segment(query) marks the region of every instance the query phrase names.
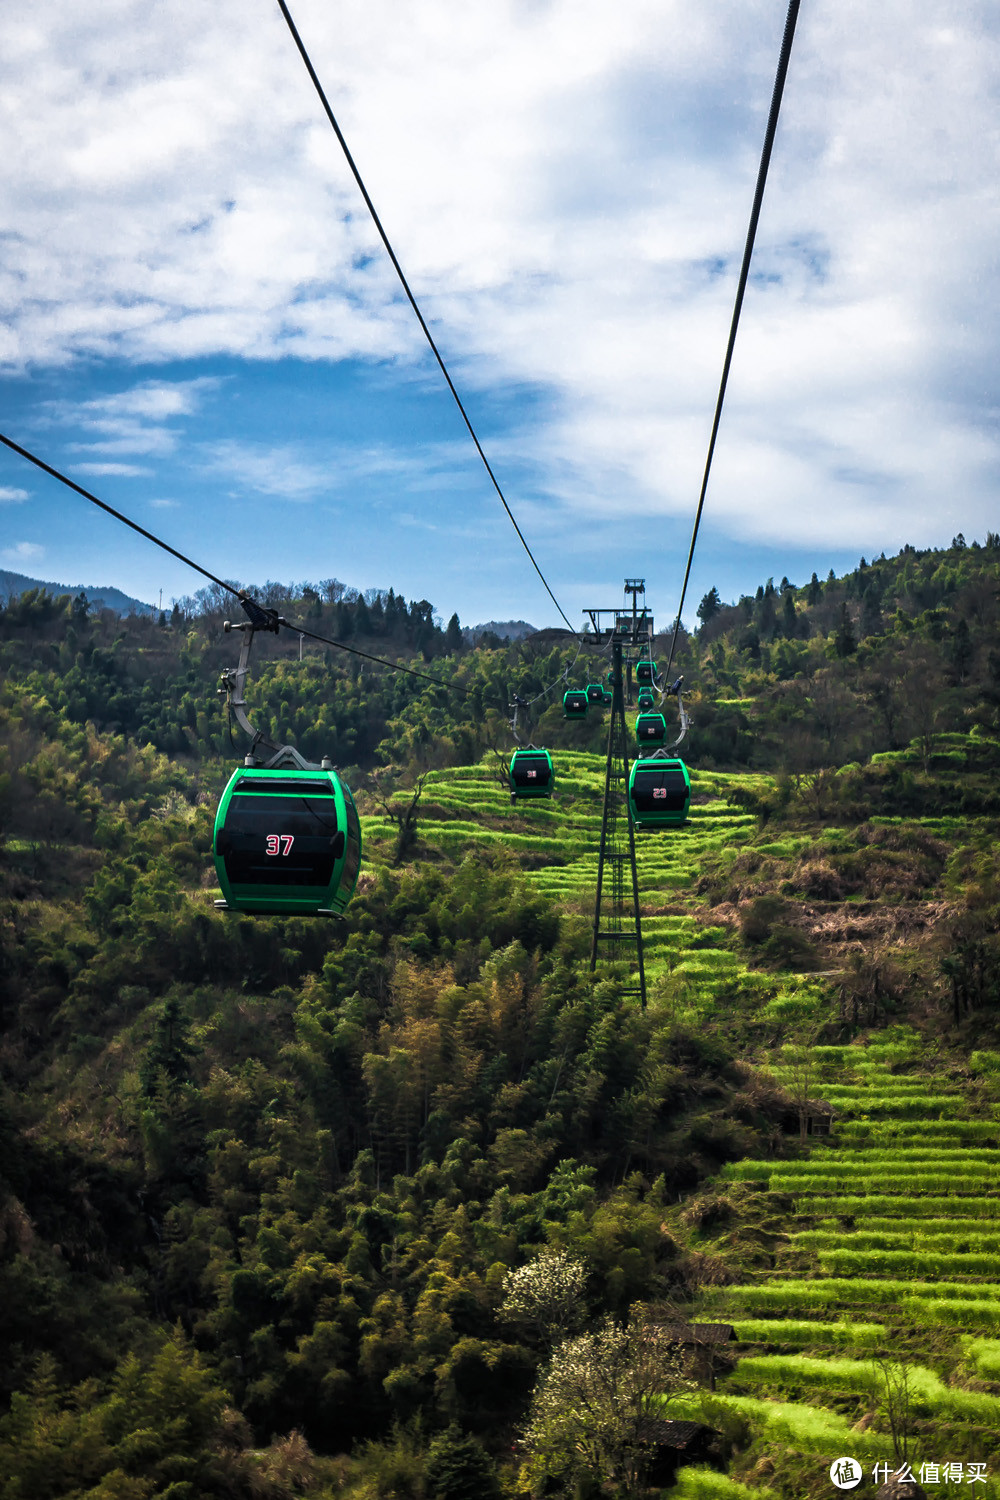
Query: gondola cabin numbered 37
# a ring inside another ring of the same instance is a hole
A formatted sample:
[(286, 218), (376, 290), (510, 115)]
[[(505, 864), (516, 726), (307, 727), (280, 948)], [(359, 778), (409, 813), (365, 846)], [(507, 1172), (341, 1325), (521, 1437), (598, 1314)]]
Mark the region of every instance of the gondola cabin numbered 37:
[(652, 828), (681, 825), (687, 820), (690, 802), (690, 776), (682, 760), (657, 757), (636, 759), (631, 769), (628, 796), (633, 823), (640, 828)]
[(282, 770), (240, 768), (234, 773), (223, 794), (216, 819), (213, 844), (214, 859), (226, 909), (254, 914), (295, 915), (341, 915), (356, 886), (361, 859), (361, 829), (352, 794), (334, 770)]
[(553, 789), (554, 773), (551, 755), (545, 750), (529, 748), (515, 750), (511, 758), (509, 770), (509, 781), (511, 800), (516, 801), (523, 799), (551, 797)]

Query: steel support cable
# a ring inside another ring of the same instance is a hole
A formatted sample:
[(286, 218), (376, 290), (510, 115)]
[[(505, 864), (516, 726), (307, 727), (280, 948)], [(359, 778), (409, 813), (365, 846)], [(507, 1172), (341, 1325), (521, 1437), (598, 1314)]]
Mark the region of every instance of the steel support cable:
[(681, 617), (693, 561), (725, 395), (768, 171), (799, 8), (800, 0), (789, 0), (788, 8), (749, 224), (725, 359), (693, 530), (665, 673), (669, 674), (676, 648), (681, 622)]
[(472, 694), (453, 683), (406, 667), (338, 641), (316, 634), (295, 621), (279, 617), (279, 622), (293, 631), (317, 642), (331, 646), (405, 674), (444, 688), (463, 698), (470, 699)]
[[(128, 517), (13, 440), (0, 433), (0, 442), (32, 464), (104, 511), (227, 592), (241, 603), (264, 612), (249, 593), (218, 577), (186, 555)], [(396, 663), (330, 638), (319, 635), (293, 620), (275, 615), (275, 622), (311, 639), (445, 689), (467, 699), (473, 695), (453, 683)]]
[(315, 634), (297, 623), (275, 615), (273, 611), (263, 611), (249, 593), (218, 577), (186, 555), (128, 517), (13, 440), (0, 433), (0, 442), (47, 474), (66, 486), (227, 592), (242, 604), (246, 602), (251, 609), (274, 615), (275, 624), (284, 626), (317, 641), (447, 689), (467, 698), (472, 697), (468, 692), (444, 680), (360, 650), (338, 641)]
[(235, 597), (240, 599), (240, 591), (231, 584), (213, 574), (191, 559), (115, 509), (31, 452), (1, 433), (0, 440), (5, 446), (141, 535)]
[(572, 634), (577, 635), (542, 572), (512, 512), (437, 346), (410, 287), (327, 98), (324, 90), (285, 1), (276, 0), (331, 126), (334, 132), (405, 294), (418, 321), (494, 488), (520, 541), (547, 593)]

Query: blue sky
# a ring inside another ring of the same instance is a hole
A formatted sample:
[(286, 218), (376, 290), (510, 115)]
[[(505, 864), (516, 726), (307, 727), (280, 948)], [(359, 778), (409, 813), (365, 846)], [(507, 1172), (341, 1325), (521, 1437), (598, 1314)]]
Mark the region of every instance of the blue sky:
[[(559, 621), (505, 517), (402, 296), (273, 0), (100, 0), (85, 11), (68, 0), (39, 0), (33, 11), (0, 16), (2, 231), (0, 353), (3, 431), (221, 575), (249, 582), (338, 578), (360, 589), (389, 586), (463, 618)], [(786, 0), (600, 0), (498, 0), (487, 7), (384, 0), (296, 0), (292, 10), (386, 226), (517, 517), (567, 614), (617, 601), (624, 575), (646, 575), (648, 596), (664, 623), (674, 613), (705, 455)], [(910, 542), (928, 547), (998, 529), (997, 288), (999, 17), (986, 0), (931, 5), (923, 0), (809, 0), (803, 5), (686, 616), (713, 583), (730, 599), (771, 575), (801, 581)], [(153, 602), (193, 592), (202, 580), (8, 453), (0, 457), (0, 567), (71, 583), (114, 585)]]

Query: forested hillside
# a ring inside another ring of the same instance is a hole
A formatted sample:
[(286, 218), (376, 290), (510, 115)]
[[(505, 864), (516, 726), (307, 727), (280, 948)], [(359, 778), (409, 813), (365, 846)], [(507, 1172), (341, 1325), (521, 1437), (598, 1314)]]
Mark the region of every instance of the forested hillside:
[[(643, 1327), (711, 1314), (712, 1301), (777, 1267), (785, 1237), (780, 1182), (761, 1215), (762, 1162), (799, 1168), (809, 1154), (798, 1123), (818, 1083), (796, 1052), (904, 1036), (907, 1069), (943, 1056), (959, 1078), (973, 1048), (988, 1057), (1000, 995), (997, 881), (1000, 537), (875, 561), (840, 580), (769, 584), (732, 606), (708, 593), (676, 659), (691, 712), (692, 821), (641, 840), (640, 864), (651, 983), (648, 1011), (621, 997), (622, 969), (587, 967), (606, 721), (563, 722), (561, 673), (578, 686), (607, 669), (571, 639), (467, 644), (455, 615), (442, 630), (429, 603), (327, 583), (259, 590), (263, 601), (356, 648), (434, 674), (436, 685), (285, 633), (258, 641), (246, 695), (255, 724), (314, 759), (329, 753), (355, 789), (367, 844), (360, 885), (343, 922), (220, 915), (209, 845), (216, 802), (244, 748), (215, 691), (238, 650), (210, 591), (149, 619), (92, 612), (86, 600), (27, 593), (0, 612), (2, 911), (0, 1158), (0, 1495), (11, 1500), (193, 1500), (199, 1496), (440, 1497), (644, 1492), (643, 1468), (597, 1412), (585, 1463), (558, 1412), (567, 1351), (635, 1374)], [(654, 1373), (667, 1407), (711, 1428), (707, 1460), (736, 1478), (686, 1475), (684, 1494), (827, 1495), (830, 1481), (805, 1426), (774, 1427), (745, 1406), (697, 1405), (696, 1373), (664, 1355)], [(499, 781), (509, 698), (548, 690), (532, 734), (556, 752), (556, 798), (512, 809)], [(934, 1346), (914, 1353), (947, 1387), (993, 1394), (989, 1349), (970, 1366), (965, 1325), (940, 1320)], [(836, 1398), (891, 1453), (896, 1419), (856, 1372)], [(991, 1459), (988, 1425), (971, 1421), (953, 1433), (954, 1458)], [(909, 1415), (912, 1454), (933, 1438), (934, 1404)], [(774, 1396), (780, 1369), (759, 1362), (745, 1376)], [(788, 1290), (757, 1302), (790, 1320), (800, 1309)], [(824, 1386), (793, 1385), (793, 1398), (823, 1407)]]

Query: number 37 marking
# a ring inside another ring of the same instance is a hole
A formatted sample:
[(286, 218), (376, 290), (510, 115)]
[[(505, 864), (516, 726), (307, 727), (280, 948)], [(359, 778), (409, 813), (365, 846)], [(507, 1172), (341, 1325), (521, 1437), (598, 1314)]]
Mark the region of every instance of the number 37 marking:
[(266, 854), (272, 856), (280, 854), (286, 856), (290, 853), (295, 837), (291, 835), (285, 835), (271, 834), (266, 836)]

